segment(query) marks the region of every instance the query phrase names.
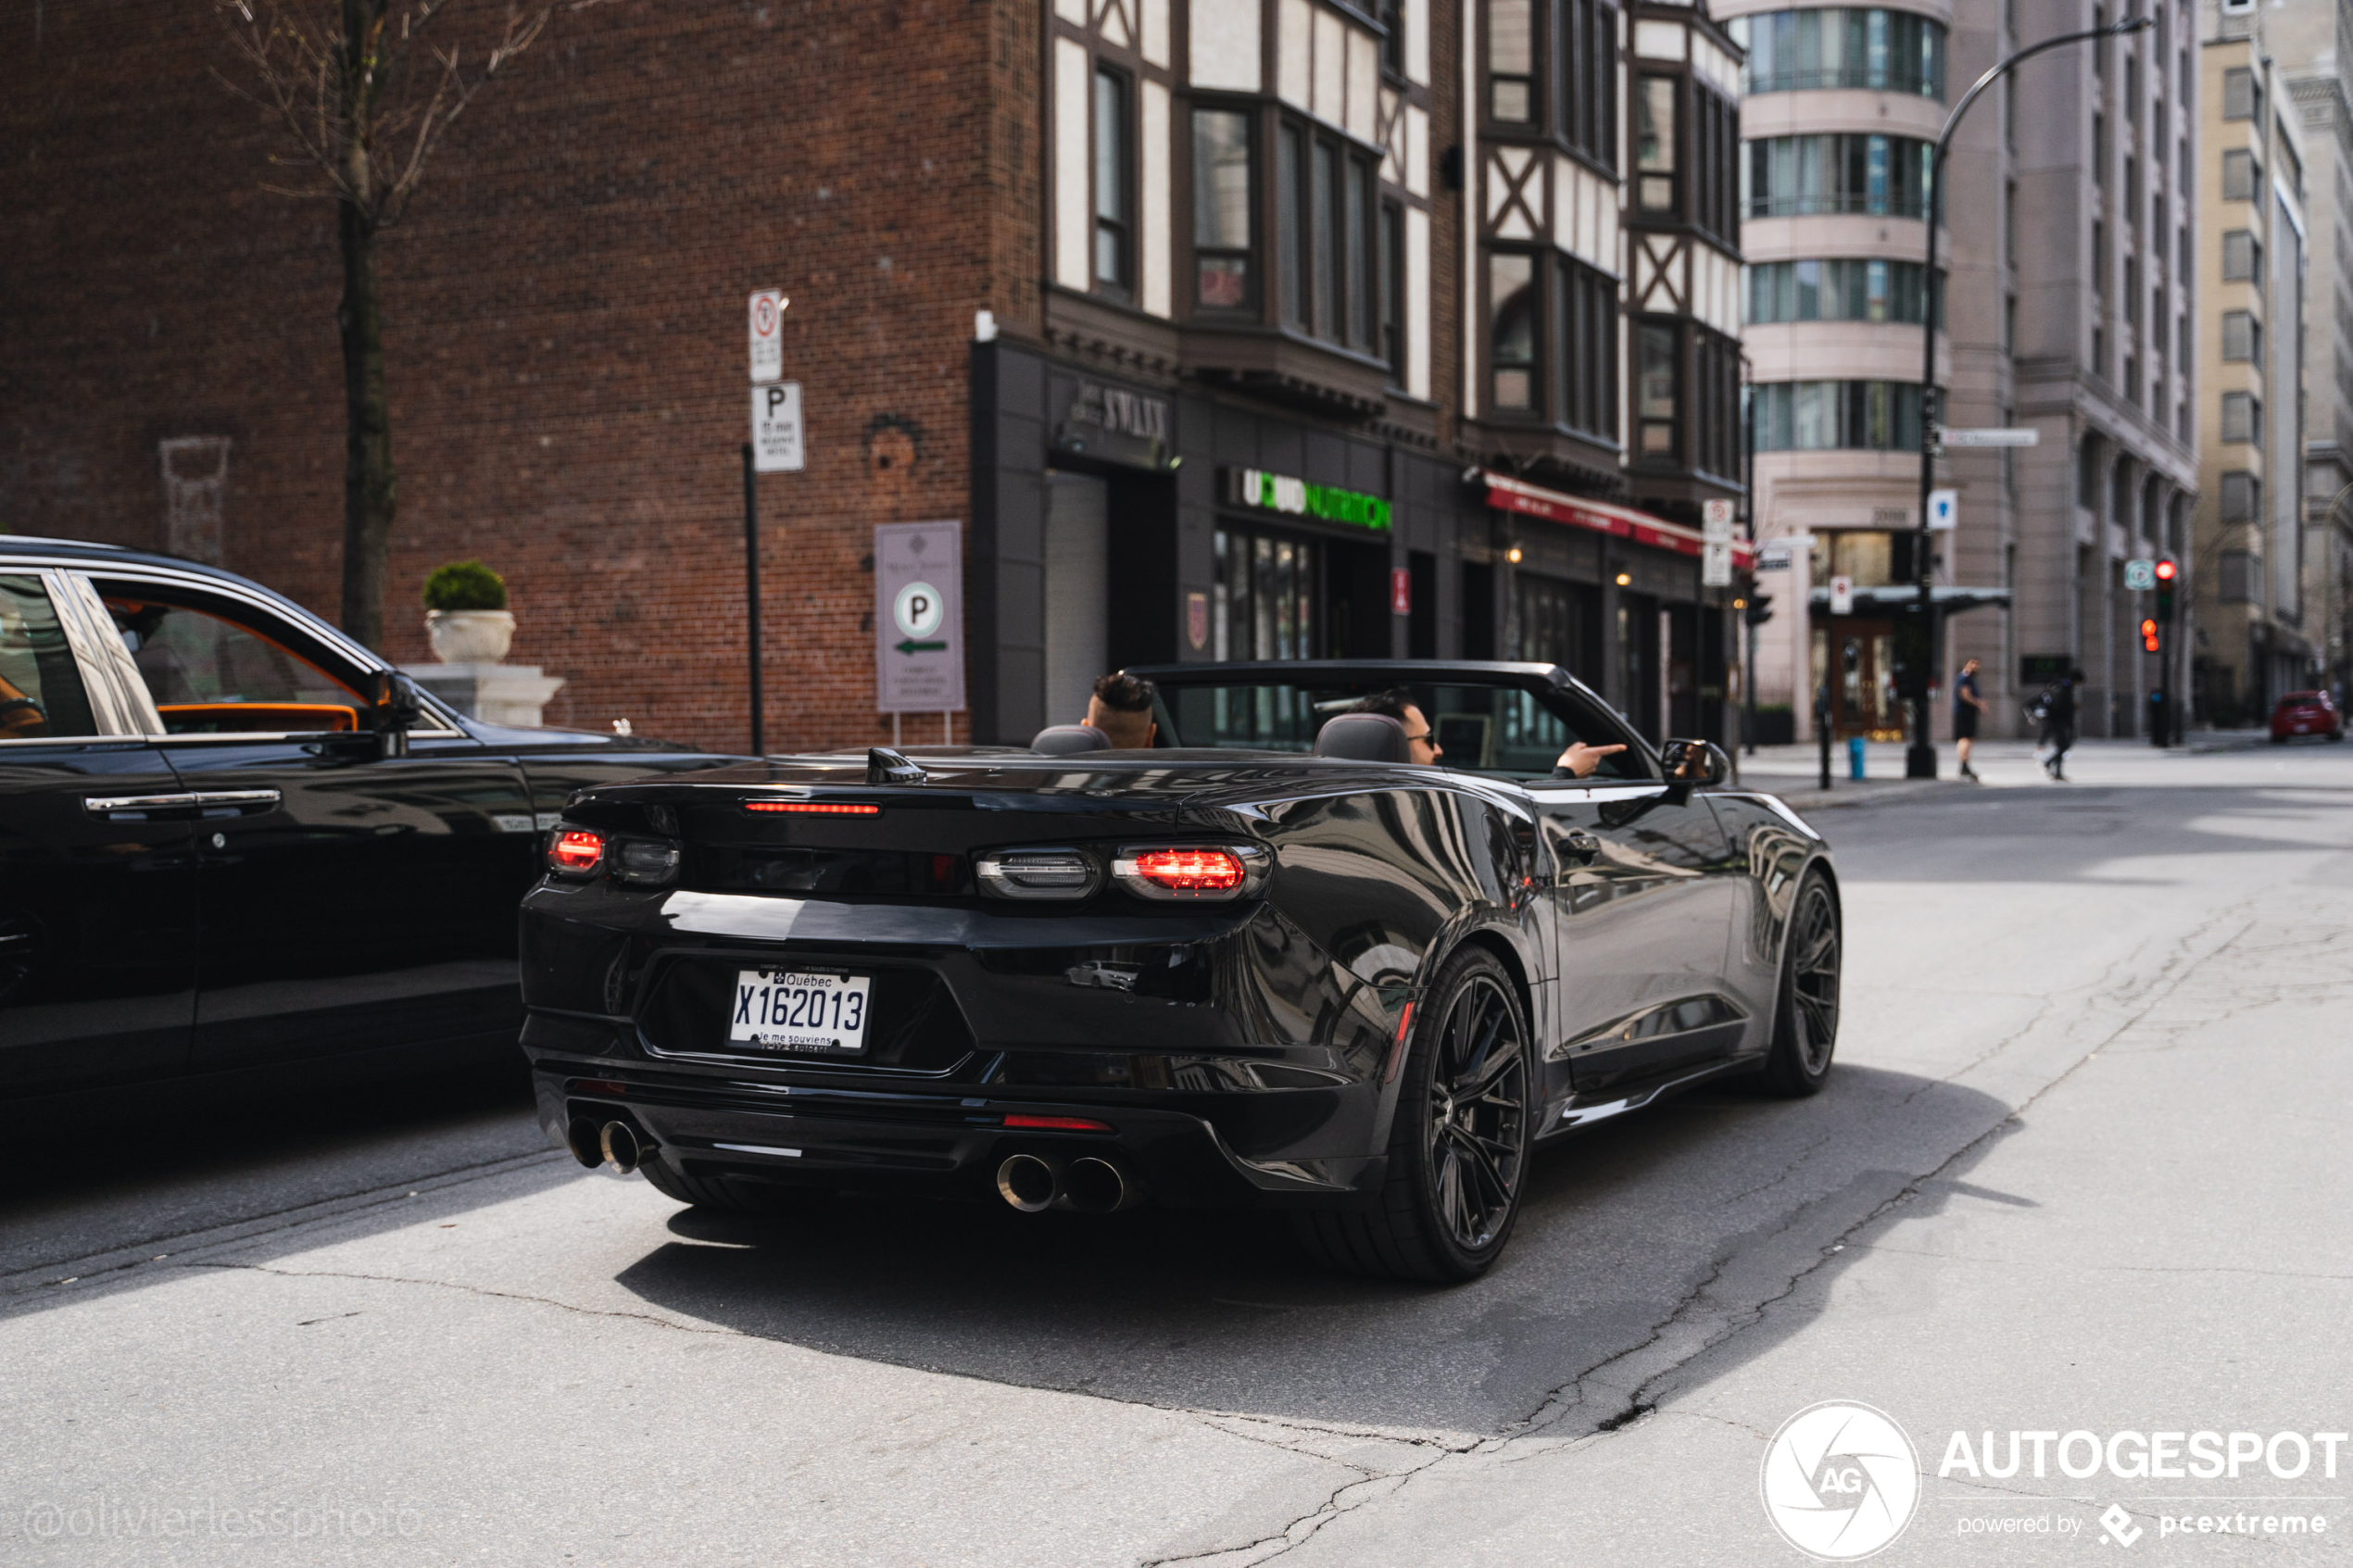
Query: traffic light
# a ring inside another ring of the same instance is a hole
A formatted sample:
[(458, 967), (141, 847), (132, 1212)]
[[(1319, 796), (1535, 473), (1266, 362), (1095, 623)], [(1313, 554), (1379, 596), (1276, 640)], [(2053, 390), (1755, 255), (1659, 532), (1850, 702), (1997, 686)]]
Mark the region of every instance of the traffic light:
[(1749, 596), (1744, 611), (1744, 623), (1752, 627), (1762, 625), (1772, 619), (1772, 596), (1754, 593)]
[(2177, 563), (2170, 558), (2163, 558), (2155, 562), (2154, 571), (2157, 581), (2157, 620), (2170, 623), (2174, 615), (2174, 590), (2178, 576)]
[(2161, 644), (2158, 620), (2145, 617), (2140, 623), (2140, 632), (2143, 646), (2145, 651), (2153, 654), (2160, 651)]

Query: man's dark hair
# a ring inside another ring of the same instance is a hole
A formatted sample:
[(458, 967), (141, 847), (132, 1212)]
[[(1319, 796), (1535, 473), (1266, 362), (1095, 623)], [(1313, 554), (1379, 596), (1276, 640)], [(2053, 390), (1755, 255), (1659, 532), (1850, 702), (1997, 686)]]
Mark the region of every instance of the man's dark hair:
[(1382, 715), (1405, 722), (1407, 706), (1417, 706), (1409, 693), (1402, 688), (1392, 688), (1365, 696), (1349, 711)]
[(1092, 695), (1107, 708), (1114, 711), (1127, 713), (1150, 713), (1158, 693), (1155, 684), (1147, 679), (1119, 671), (1102, 676), (1093, 684)]

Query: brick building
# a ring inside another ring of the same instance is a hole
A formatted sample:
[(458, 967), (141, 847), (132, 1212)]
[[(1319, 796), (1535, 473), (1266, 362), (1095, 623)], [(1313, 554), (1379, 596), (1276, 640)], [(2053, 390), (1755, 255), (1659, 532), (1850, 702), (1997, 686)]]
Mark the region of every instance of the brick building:
[[(900, 521), (963, 521), (969, 736), (1011, 741), (1075, 714), (1086, 678), (1120, 661), (1329, 654), (1544, 657), (1576, 668), (1652, 734), (1724, 733), (1731, 588), (1701, 585), (1701, 504), (1739, 495), (1735, 49), (1702, 4), (1545, 0), (1353, 6), (1332, 0), (1003, 0), (886, 6), (771, 1), (571, 9), (450, 132), (412, 212), (384, 242), (387, 349), (400, 496), (386, 636), (396, 659), (427, 658), (416, 588), (439, 561), (478, 555), (508, 576), (520, 628), (511, 657), (567, 680), (548, 719), (738, 746), (747, 729), (739, 450), (746, 434), (745, 295), (783, 287), (785, 373), (805, 389), (808, 467), (761, 480), (771, 745), (862, 744), (890, 733), (875, 699), (874, 527)], [(330, 612), (337, 596), (343, 448), (333, 207), (270, 194), (271, 128), (203, 68), (233, 66), (207, 12), (150, 0), (89, 0), (0, 20), (0, 528), (207, 554)]]

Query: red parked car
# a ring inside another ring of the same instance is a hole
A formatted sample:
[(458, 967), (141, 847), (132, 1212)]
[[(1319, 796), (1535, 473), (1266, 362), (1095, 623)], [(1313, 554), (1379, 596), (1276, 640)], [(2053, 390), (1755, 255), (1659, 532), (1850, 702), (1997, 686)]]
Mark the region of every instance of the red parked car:
[(2345, 739), (2344, 717), (2328, 693), (2318, 689), (2284, 694), (2278, 700), (2271, 720), (2271, 739), (2274, 745), (2284, 745), (2298, 735), (2319, 735), (2335, 743)]

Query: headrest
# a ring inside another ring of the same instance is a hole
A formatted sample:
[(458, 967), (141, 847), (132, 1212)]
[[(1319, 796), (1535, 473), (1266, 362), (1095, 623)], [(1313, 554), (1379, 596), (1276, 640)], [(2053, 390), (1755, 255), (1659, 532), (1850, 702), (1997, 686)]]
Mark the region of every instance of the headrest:
[(1318, 733), (1314, 754), (1319, 757), (1384, 762), (1404, 763), (1410, 760), (1405, 727), (1396, 719), (1381, 713), (1343, 713), (1328, 721)]
[(1031, 749), (1044, 755), (1067, 755), (1093, 751), (1112, 749), (1111, 740), (1105, 733), (1088, 723), (1051, 726), (1039, 732), (1031, 742)]

